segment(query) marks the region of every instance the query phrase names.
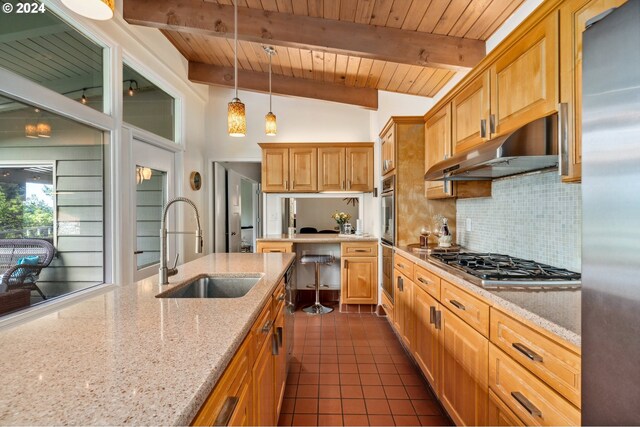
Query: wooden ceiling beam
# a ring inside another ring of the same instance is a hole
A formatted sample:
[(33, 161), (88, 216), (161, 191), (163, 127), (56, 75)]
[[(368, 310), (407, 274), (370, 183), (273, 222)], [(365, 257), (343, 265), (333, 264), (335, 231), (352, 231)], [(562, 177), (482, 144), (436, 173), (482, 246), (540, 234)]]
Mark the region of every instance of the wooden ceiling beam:
[[(238, 12), (238, 39), (259, 43), (285, 46), (406, 64), (449, 69), (457, 71), (474, 67), (485, 55), (485, 45), (483, 41), (357, 23), (239, 7)], [(233, 7), (200, 0), (124, 0), (123, 14), (126, 21), (133, 24), (168, 30), (187, 32), (219, 37), (233, 38)]]
[[(272, 93), (283, 95), (316, 99), (354, 105), (374, 110), (378, 108), (378, 91), (372, 88), (348, 87), (343, 85), (308, 79), (273, 74), (272, 79)], [(193, 82), (217, 86), (234, 87), (234, 72), (233, 68), (195, 62), (189, 62), (188, 74), (189, 80)], [(268, 93), (268, 73), (243, 70), (238, 70), (238, 78), (239, 88), (252, 91)]]

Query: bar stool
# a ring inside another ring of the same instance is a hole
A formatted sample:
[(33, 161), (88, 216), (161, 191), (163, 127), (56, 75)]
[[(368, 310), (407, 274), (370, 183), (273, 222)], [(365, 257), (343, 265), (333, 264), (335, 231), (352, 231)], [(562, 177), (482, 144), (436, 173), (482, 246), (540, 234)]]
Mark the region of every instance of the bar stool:
[(334, 255), (320, 255), (314, 254), (312, 255), (303, 255), (300, 259), (300, 264), (306, 264), (315, 263), (315, 290), (316, 294), (315, 303), (312, 305), (304, 308), (303, 311), (309, 314), (326, 314), (332, 312), (333, 308), (326, 307), (321, 304), (319, 295), (320, 285), (320, 264), (332, 264), (335, 260)]

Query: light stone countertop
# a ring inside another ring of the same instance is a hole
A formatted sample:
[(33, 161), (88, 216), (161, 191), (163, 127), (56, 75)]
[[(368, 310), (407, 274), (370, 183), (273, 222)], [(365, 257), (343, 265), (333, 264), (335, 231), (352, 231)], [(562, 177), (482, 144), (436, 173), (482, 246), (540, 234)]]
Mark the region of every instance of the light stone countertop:
[[(180, 266), (178, 275), (170, 278), (170, 285), (159, 288), (157, 276), (126, 286), (120, 286), (47, 315), (0, 331), (0, 379), (0, 425), (188, 425), (192, 420), (240, 345), (263, 306), (294, 259), (294, 254), (268, 254), (212, 254)], [(263, 278), (244, 297), (229, 299), (155, 299), (157, 294), (202, 273), (264, 273)]]
[(412, 260), (417, 264), (433, 272), (448, 281), (488, 301), (493, 306), (500, 308), (525, 320), (551, 333), (579, 349), (581, 345), (581, 290), (535, 290), (485, 289), (467, 281), (439, 267), (428, 260), (428, 256), (412, 252), (409, 248), (396, 247), (395, 251), (400, 255)]
[(367, 235), (361, 236), (333, 234), (322, 234), (318, 233), (308, 234), (301, 234), (297, 233), (292, 238), (285, 234), (279, 235), (268, 235), (262, 238), (256, 240), (260, 242), (282, 242), (305, 243), (330, 243), (353, 242), (377, 242), (379, 238)]

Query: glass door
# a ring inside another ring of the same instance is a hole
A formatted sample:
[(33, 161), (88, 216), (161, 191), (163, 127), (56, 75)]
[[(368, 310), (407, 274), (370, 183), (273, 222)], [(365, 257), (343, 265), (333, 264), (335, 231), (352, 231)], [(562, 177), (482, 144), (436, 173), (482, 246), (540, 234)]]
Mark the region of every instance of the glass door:
[[(134, 269), (134, 280), (140, 280), (158, 273), (160, 258), (160, 232), (163, 208), (169, 199), (173, 197), (174, 191), (173, 184), (174, 154), (170, 152), (138, 140), (133, 140), (133, 165), (132, 175), (135, 182), (135, 199), (132, 204), (135, 216), (131, 218), (135, 231), (134, 255), (135, 259)], [(168, 258), (173, 262), (176, 246), (175, 237), (171, 235), (168, 239)], [(169, 219), (173, 223), (173, 215)]]

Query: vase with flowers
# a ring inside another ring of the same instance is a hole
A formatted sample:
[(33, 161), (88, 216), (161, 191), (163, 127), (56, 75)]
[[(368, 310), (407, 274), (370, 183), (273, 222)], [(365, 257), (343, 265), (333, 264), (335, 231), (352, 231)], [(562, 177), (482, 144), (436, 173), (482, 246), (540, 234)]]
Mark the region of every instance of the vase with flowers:
[(339, 227), (339, 233), (341, 234), (345, 234), (345, 224), (351, 219), (351, 215), (347, 213), (343, 212), (339, 212), (337, 210), (333, 215), (332, 213), (332, 218), (336, 221)]

